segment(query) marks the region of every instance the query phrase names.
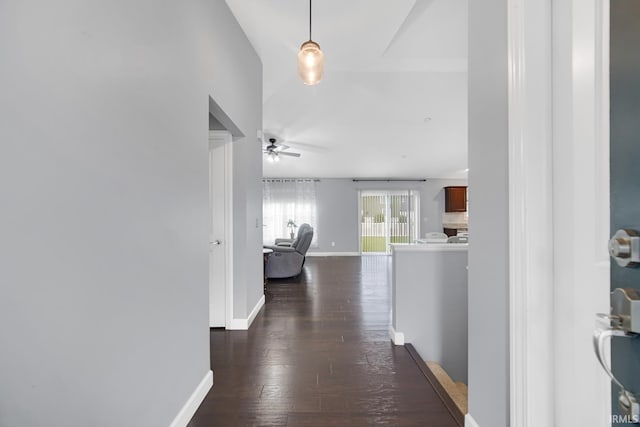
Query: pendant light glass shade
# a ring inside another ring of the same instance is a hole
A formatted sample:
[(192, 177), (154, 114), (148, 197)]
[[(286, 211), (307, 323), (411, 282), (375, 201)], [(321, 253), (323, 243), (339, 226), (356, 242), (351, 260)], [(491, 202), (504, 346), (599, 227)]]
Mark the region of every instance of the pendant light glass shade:
[(309, 0), (309, 40), (303, 43), (298, 54), (298, 73), (305, 85), (316, 85), (321, 81), (324, 71), (324, 55), (320, 48), (319, 44), (313, 41), (311, 36), (312, 22), (312, 2)]
[(298, 54), (298, 73), (305, 85), (316, 85), (321, 81), (324, 71), (324, 55), (319, 45), (311, 40), (310, 40), (302, 44), (300, 51)]

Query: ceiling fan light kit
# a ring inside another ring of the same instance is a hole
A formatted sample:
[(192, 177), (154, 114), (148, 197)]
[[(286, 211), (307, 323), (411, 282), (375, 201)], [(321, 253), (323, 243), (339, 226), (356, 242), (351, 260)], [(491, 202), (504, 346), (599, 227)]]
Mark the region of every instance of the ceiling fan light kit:
[(277, 153), (275, 152), (269, 152), (267, 156), (267, 160), (272, 163), (281, 161)]
[(312, 24), (311, 15), (312, 7), (311, 0), (309, 0), (309, 40), (303, 43), (298, 54), (298, 73), (300, 77), (305, 85), (316, 85), (321, 81), (324, 71), (324, 55), (320, 48), (319, 44), (313, 41), (311, 35)]

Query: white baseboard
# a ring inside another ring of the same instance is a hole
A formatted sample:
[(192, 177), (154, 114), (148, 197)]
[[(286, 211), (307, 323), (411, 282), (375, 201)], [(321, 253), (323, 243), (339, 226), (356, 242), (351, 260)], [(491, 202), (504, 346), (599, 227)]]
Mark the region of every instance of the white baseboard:
[(247, 330), (248, 328), (248, 324), (247, 319), (231, 319), (231, 323), (224, 328), (227, 330)]
[(307, 252), (306, 256), (311, 257), (317, 257), (336, 256), (358, 256), (361, 254), (358, 252)]
[(470, 414), (466, 414), (465, 419), (465, 427), (479, 427), (478, 423), (476, 422)]
[(254, 320), (257, 315), (265, 303), (265, 295), (263, 294), (260, 299), (254, 307), (249, 316), (247, 320), (247, 329), (250, 327)]
[(209, 370), (187, 401), (183, 406), (170, 425), (170, 427), (186, 427), (191, 420), (196, 411), (213, 385), (213, 374), (211, 370)]
[(405, 344), (405, 338), (403, 333), (395, 331), (393, 325), (389, 325), (389, 331), (390, 337), (393, 343), (396, 345), (400, 346)]
[(249, 317), (245, 319), (239, 319), (237, 318), (231, 319), (231, 324), (226, 327), (227, 330), (248, 330), (258, 313), (265, 303), (265, 297), (263, 294), (262, 296), (253, 309), (249, 315)]

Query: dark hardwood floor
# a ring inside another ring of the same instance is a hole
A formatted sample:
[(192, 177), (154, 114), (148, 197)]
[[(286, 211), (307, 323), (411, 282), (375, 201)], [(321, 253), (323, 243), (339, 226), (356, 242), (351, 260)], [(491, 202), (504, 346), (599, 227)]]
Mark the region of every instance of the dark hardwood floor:
[(389, 271), (390, 257), (381, 256), (308, 258), (302, 274), (297, 279), (269, 280), (266, 304), (248, 331), (211, 330), (212, 367), (214, 374), (214, 385), (191, 421), (189, 427), (222, 426), (395, 426), (456, 427), (455, 422), (405, 348), (392, 345), (388, 333), (390, 300)]

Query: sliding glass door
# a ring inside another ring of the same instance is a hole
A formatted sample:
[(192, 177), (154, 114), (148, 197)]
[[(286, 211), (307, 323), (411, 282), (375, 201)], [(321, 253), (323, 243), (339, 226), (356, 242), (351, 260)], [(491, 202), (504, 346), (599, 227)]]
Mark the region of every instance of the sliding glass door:
[(364, 191), (359, 191), (360, 235), (360, 250), (362, 254), (371, 253), (385, 254), (390, 253), (390, 244), (412, 243), (419, 235), (418, 222), (419, 214), (419, 192), (410, 190), (404, 191)]

